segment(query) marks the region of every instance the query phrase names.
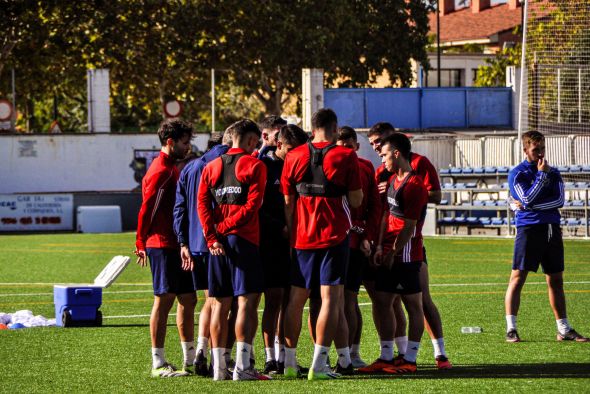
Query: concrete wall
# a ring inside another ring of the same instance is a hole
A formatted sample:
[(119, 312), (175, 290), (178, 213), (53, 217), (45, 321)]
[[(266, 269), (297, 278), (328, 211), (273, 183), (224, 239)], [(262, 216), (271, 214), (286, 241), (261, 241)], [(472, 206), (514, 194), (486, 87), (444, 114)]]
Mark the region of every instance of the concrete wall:
[[(133, 159), (134, 149), (160, 149), (160, 144), (156, 134), (84, 134), (40, 135), (31, 134), (27, 135), (0, 135), (0, 193), (74, 192), (85, 191), (129, 191), (138, 186), (133, 177), (134, 173), (129, 166)], [(198, 134), (192, 143), (204, 151), (209, 134)]]

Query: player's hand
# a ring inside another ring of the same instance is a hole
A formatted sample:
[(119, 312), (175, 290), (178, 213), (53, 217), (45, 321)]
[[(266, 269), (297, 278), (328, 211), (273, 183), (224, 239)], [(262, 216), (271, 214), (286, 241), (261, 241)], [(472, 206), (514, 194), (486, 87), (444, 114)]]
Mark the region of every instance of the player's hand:
[(539, 171), (548, 172), (549, 172), (551, 168), (545, 158), (543, 158), (538, 160), (537, 165)]
[(225, 255), (225, 253), (223, 245), (219, 242), (215, 242), (209, 249), (211, 254), (217, 256), (221, 255)]
[(374, 266), (381, 266), (382, 262), (383, 253), (382, 246), (380, 245), (378, 245), (375, 252), (372, 260), (371, 260)]
[(390, 269), (393, 265), (395, 260), (395, 255), (394, 250), (391, 250), (390, 252), (386, 254), (383, 258), (383, 264), (386, 268)]
[(147, 261), (146, 254), (145, 250), (140, 250), (136, 248), (134, 252), (135, 255), (138, 256), (136, 263), (142, 267), (144, 267), (147, 265)]
[(383, 181), (378, 184), (378, 190), (379, 194), (383, 194), (387, 192), (387, 181)]
[(185, 245), (184, 244), (181, 248), (180, 252), (182, 264), (182, 269), (186, 271), (192, 271), (194, 266), (194, 262), (190, 253), (190, 252), (189, 248)]
[(284, 227), (282, 230), (282, 236), (283, 238), (288, 240), (289, 238), (290, 240), (288, 228), (289, 227), (285, 226)]
[(371, 253), (371, 245), (369, 241), (365, 239), (361, 242), (360, 247), (360, 249), (363, 254), (367, 257), (370, 257)]

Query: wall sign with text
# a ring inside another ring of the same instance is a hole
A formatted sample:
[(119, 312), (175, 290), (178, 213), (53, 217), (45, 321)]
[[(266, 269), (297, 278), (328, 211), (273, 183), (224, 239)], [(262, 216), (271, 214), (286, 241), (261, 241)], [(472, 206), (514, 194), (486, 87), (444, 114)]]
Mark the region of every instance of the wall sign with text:
[(56, 230), (73, 230), (74, 203), (72, 194), (0, 194), (0, 231), (33, 231)]

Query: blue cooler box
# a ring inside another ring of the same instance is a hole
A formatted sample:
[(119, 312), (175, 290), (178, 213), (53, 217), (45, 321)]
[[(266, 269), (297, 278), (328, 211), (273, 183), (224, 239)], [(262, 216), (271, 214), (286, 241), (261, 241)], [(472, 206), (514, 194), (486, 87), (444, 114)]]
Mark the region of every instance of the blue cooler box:
[(102, 287), (79, 285), (54, 285), (54, 301), (55, 307), (56, 325), (61, 327), (84, 326), (102, 326), (102, 314), (99, 310), (102, 303)]

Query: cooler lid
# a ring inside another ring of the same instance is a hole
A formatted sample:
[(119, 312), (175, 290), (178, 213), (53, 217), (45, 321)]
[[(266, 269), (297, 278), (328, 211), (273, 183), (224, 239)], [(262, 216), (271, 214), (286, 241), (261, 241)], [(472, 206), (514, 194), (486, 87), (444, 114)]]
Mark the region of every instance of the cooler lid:
[(122, 272), (130, 262), (130, 257), (126, 256), (115, 256), (106, 266), (101, 272), (94, 280), (94, 285), (105, 288), (110, 286)]

